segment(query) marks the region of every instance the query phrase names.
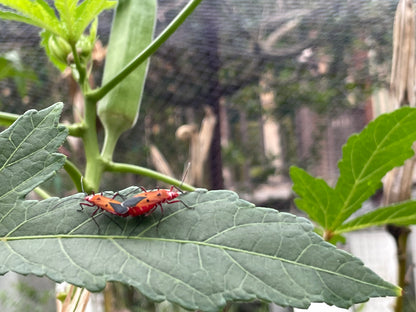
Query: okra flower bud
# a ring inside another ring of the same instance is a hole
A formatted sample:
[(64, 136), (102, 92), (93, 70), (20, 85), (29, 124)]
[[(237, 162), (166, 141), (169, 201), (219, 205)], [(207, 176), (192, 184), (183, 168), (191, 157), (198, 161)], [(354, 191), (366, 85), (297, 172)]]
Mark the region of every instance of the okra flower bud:
[[(150, 44), (153, 38), (156, 13), (156, 0), (126, 1), (120, 0), (116, 9), (113, 21), (103, 77), (103, 85), (114, 77), (131, 61)], [(104, 150), (109, 149), (105, 156), (110, 157), (120, 134), (134, 126), (137, 119), (145, 80), (148, 66), (148, 59), (125, 78), (100, 101), (98, 105), (98, 115), (106, 131), (106, 137)]]
[(59, 36), (53, 35), (52, 34), (49, 38), (48, 43), (48, 47), (51, 54), (54, 57), (59, 61), (65, 64), (67, 64), (67, 58), (68, 56), (71, 52), (71, 47), (69, 43), (63, 38)]

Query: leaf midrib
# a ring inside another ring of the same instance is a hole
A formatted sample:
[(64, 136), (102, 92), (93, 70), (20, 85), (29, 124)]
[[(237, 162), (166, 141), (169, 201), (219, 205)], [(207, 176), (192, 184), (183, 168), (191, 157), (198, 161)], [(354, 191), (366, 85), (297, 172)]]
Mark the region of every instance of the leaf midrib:
[[(269, 255), (243, 249), (221, 245), (210, 243), (196, 241), (177, 239), (171, 239), (155, 237), (132, 237), (117, 235), (106, 236), (98, 235), (77, 234), (73, 235), (61, 234), (57, 235), (24, 236), (3, 238), (0, 239), (5, 243), (12, 241), (26, 240), (45, 239), (98, 239), (102, 240), (104, 238), (113, 242), (117, 247), (118, 245), (117, 240), (132, 240), (153, 241), (183, 244), (192, 244), (207, 247), (220, 249), (224, 251), (229, 251), (248, 254), (249, 255), (261, 257), (279, 261), (290, 264), (295, 265), (328, 274), (333, 275), (351, 280), (357, 283), (367, 285), (372, 287), (376, 286), (381, 289), (391, 290), (391, 288), (377, 285), (354, 278), (350, 276), (338, 273), (335, 271), (331, 271), (310, 265), (308, 265), (280, 257)], [(128, 255), (132, 256), (129, 252)]]

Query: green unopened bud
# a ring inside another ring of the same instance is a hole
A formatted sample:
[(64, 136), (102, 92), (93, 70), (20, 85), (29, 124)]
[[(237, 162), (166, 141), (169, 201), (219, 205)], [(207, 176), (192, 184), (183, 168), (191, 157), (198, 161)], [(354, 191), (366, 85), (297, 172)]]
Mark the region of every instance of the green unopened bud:
[(54, 57), (60, 62), (67, 64), (67, 58), (68, 56), (71, 52), (71, 47), (67, 41), (63, 38), (59, 36), (58, 36), (53, 35), (49, 37), (48, 43), (48, 47), (51, 54)]
[(83, 62), (85, 62), (89, 60), (91, 56), (92, 51), (94, 46), (94, 41), (92, 41), (90, 37), (82, 34), (76, 45), (76, 48), (79, 55)]

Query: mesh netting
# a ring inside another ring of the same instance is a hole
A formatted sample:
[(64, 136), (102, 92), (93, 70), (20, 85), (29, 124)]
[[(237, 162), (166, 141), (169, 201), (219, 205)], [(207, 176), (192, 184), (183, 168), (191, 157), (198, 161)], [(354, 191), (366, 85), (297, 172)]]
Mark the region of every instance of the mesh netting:
[[(209, 106), (220, 118), (220, 133), (214, 136), (215, 147), (207, 159), (205, 180), (199, 186), (211, 187), (225, 176), (225, 187), (252, 190), (259, 184), (276, 180), (285, 181), (288, 165), (299, 164), (329, 178), (336, 176), (336, 163), (340, 155), (340, 147), (351, 132), (359, 131), (371, 117), (368, 106), (375, 89), (388, 86), (389, 73), (391, 65), (393, 19), (397, 1), (319, 1), (293, 0), (277, 1), (212, 0), (203, 2), (197, 10), (161, 48), (152, 58), (139, 118), (135, 128), (124, 134), (117, 148), (116, 160), (152, 167), (149, 145), (154, 144), (165, 157), (175, 175), (180, 178), (184, 165), (189, 159), (189, 143), (175, 138), (175, 129), (184, 124), (195, 124), (198, 130)], [(39, 30), (31, 26), (1, 20), (0, 53), (15, 51), (24, 69), (35, 74), (37, 79), (27, 79), (20, 83), (15, 79), (0, 80), (0, 109), (19, 114), (30, 108), (42, 108), (61, 100), (66, 104), (64, 119), (72, 120), (71, 97), (71, 83), (49, 63), (39, 44)], [(187, 1), (159, 1), (157, 35), (176, 15)], [(104, 45), (108, 42), (113, 12), (106, 12), (100, 16), (99, 36)], [(95, 84), (100, 83), (103, 64), (97, 64), (94, 70)], [(129, 182), (138, 184), (137, 177), (129, 177)], [(103, 185), (114, 189), (107, 180)]]

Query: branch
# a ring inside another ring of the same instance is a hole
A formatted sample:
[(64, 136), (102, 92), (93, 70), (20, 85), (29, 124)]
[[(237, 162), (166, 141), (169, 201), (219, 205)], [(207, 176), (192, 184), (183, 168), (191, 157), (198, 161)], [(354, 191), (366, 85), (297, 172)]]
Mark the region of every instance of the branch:
[(139, 166), (130, 164), (120, 163), (108, 162), (105, 169), (108, 171), (113, 172), (128, 173), (132, 173), (153, 178), (160, 181), (179, 187), (184, 190), (189, 191), (194, 191), (195, 189), (194, 187), (185, 183), (181, 181), (165, 175), (153, 170)]
[(20, 117), (20, 115), (9, 113), (4, 112), (0, 112), (0, 125), (3, 126), (9, 126)]
[(72, 180), (76, 187), (78, 191), (82, 191), (81, 179), (82, 175), (82, 174), (76, 166), (72, 162), (67, 159), (66, 160), (64, 165), (64, 169), (68, 174)]
[(100, 100), (126, 77), (139, 66), (157, 50), (176, 30), (196, 8), (202, 0), (191, 0), (182, 10), (176, 17), (156, 39), (144, 50), (138, 55), (129, 63), (112, 79), (106, 84), (99, 88), (87, 93), (85, 97), (92, 101), (96, 102)]

